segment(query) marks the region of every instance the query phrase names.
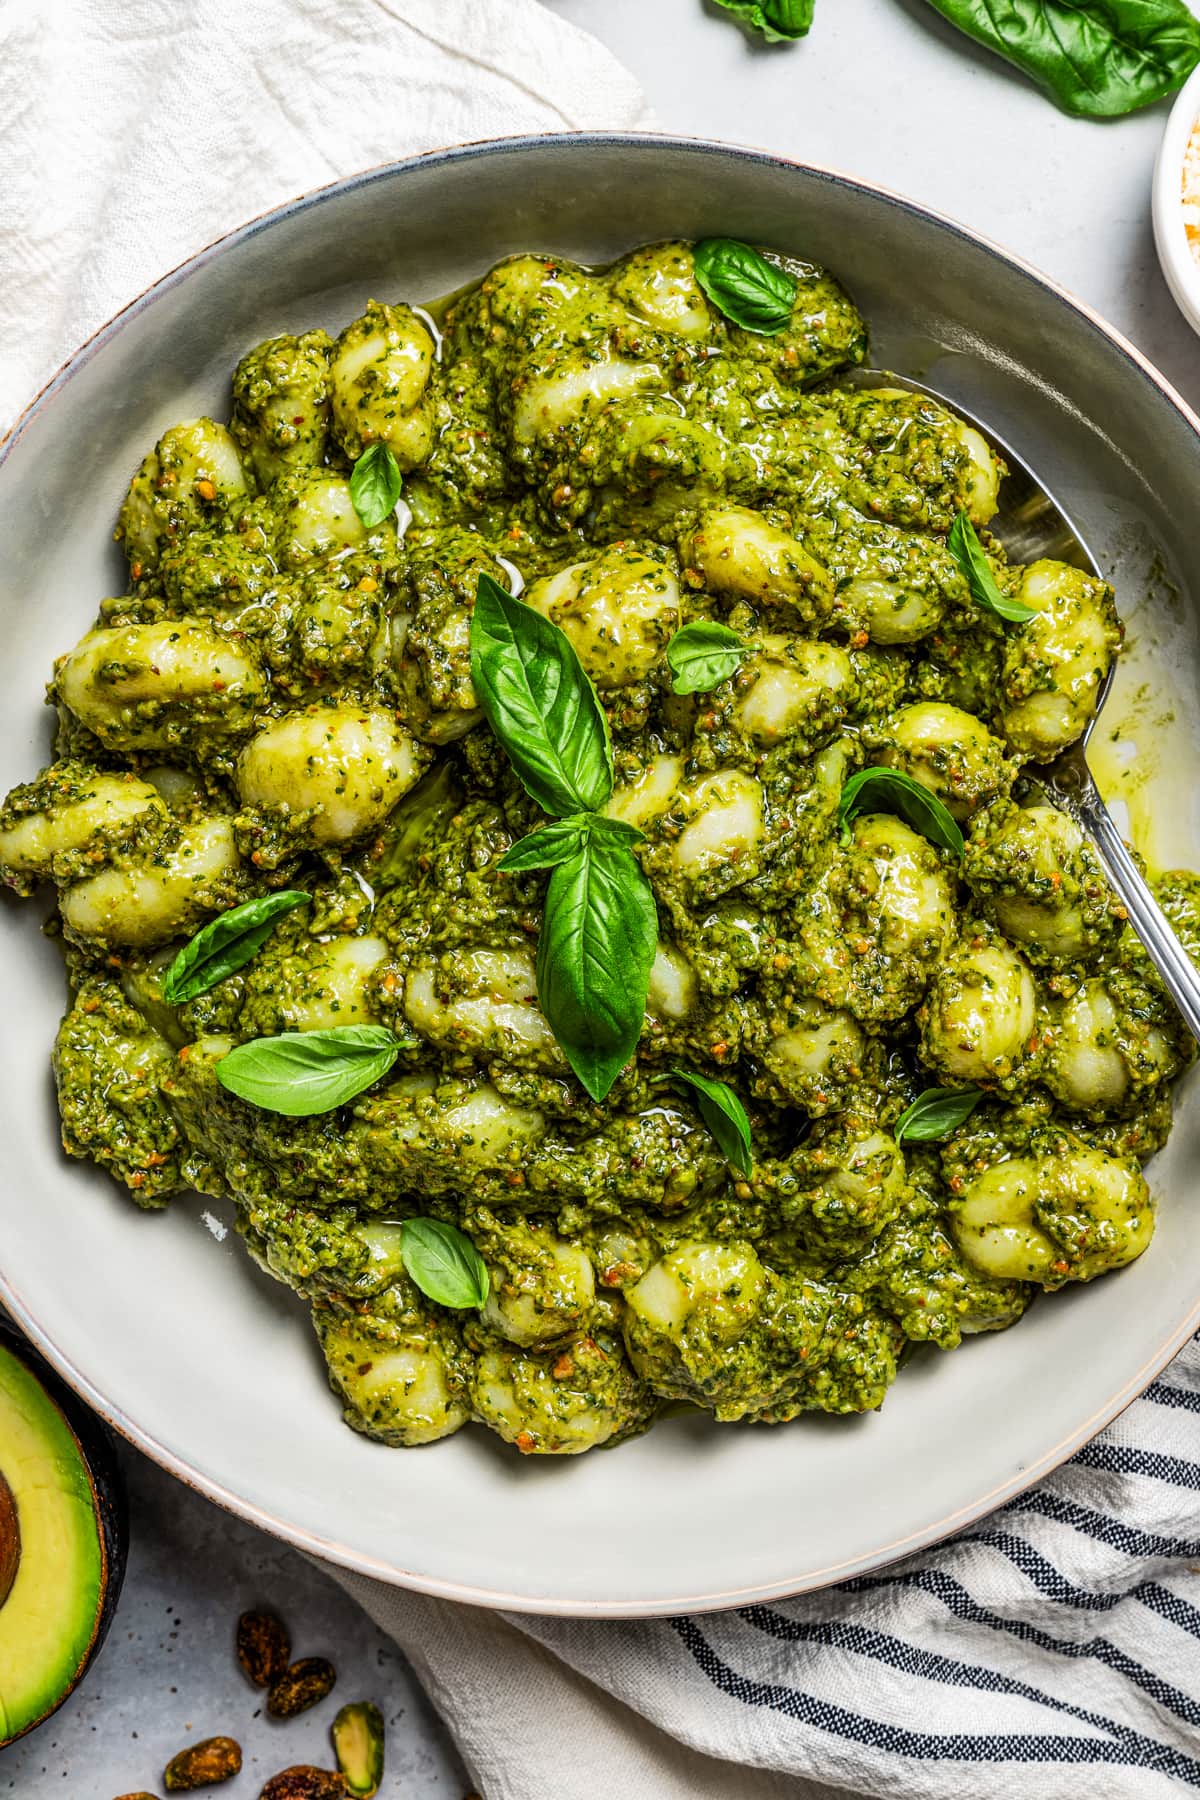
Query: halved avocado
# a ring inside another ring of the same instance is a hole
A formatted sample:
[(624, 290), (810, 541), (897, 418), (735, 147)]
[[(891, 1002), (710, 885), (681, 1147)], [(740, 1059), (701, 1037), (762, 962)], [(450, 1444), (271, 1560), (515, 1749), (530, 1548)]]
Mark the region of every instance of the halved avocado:
[(110, 1621), (123, 1574), (127, 1544), (124, 1493), (112, 1448), (102, 1426), (70, 1394), (24, 1341), (0, 1322), (0, 1746), (44, 1720), (70, 1694), (99, 1648)]

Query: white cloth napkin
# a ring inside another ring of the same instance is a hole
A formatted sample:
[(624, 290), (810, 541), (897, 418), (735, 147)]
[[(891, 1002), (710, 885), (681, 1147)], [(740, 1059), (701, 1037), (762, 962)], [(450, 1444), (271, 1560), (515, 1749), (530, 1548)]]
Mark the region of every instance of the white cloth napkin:
[[(1150, 1800), (1200, 1785), (1200, 1348), (1194, 1345), (1119, 1423), (1038, 1491), (942, 1549), (814, 1598), (697, 1620), (612, 1624), (509, 1617), (453, 1606), (342, 1574), (339, 1578), (403, 1647), (444, 1713), (485, 1800), (829, 1800), (846, 1793), (980, 1800)], [(463, 139), (548, 129), (641, 127), (653, 122), (634, 81), (593, 40), (526, 0), (66, 0), (0, 0), (0, 108), (4, 149), (0, 212), (0, 426), (89, 333), (160, 274), (228, 228), (303, 190), (384, 160)]]
[(644, 127), (654, 122), (636, 81), (597, 42), (531, 0), (118, 0), (0, 0), (0, 432), (70, 353), (113, 313), (165, 272), (230, 228), (308, 189), (382, 162), (452, 143), (525, 132)]

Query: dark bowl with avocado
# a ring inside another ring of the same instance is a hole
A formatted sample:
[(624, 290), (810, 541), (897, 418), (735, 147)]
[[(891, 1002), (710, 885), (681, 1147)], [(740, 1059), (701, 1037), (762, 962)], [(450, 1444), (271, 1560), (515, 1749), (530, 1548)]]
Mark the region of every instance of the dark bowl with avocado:
[(76, 1688), (100, 1650), (114, 1614), (126, 1566), (128, 1541), (126, 1497), (113, 1446), (103, 1426), (64, 1386), (29, 1345), (0, 1318), (0, 1748), (26, 1733), (52, 1714)]

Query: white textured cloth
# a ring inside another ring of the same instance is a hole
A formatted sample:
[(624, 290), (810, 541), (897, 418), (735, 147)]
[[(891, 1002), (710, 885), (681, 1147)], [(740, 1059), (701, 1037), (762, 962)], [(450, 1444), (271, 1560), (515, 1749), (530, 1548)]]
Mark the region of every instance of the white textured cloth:
[[(1200, 1345), (1194, 1345), (1116, 1426), (1041, 1488), (951, 1543), (888, 1571), (808, 1599), (705, 1618), (615, 1625), (509, 1617), (454, 1606), (344, 1575), (339, 1577), (405, 1650), (443, 1712), (485, 1800), (825, 1800), (850, 1792), (934, 1800), (1153, 1800), (1200, 1785)], [(0, 98), (4, 176), (0, 209), (1, 426), (82, 339), (155, 278), (226, 229), (303, 190), (384, 160), (463, 139), (547, 129), (640, 127), (652, 122), (635, 83), (595, 42), (526, 0), (67, 0), (0, 0)]]
[(699, 1618), (613, 1623), (498, 1615), (413, 1595), (335, 1570), (338, 1577), (403, 1648), (451, 1727), (485, 1800), (834, 1800), (848, 1793), (916, 1800), (1166, 1800), (1200, 1788), (1200, 1337), (1111, 1428), (1034, 1491), (937, 1549), (810, 1597)]
[(382, 162), (447, 144), (526, 132), (641, 127), (653, 122), (635, 80), (597, 42), (529, 0), (163, 0), (0, 0), (0, 342), (0, 432), (69, 354), (116, 310), (164, 273), (224, 232), (299, 193)]

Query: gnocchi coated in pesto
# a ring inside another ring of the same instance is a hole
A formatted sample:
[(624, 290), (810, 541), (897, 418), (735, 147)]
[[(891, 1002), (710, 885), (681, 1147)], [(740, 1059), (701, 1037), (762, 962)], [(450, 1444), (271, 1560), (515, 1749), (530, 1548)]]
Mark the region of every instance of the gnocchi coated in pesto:
[[(878, 1408), (908, 1348), (1010, 1326), (1039, 1294), (1116, 1270), (1147, 1248), (1155, 1215), (1142, 1167), (1171, 1129), (1171, 1083), (1194, 1049), (1076, 826), (1046, 803), (1035, 770), (1083, 732), (1122, 635), (1109, 587), (1064, 564), (1012, 567), (989, 533), (1005, 472), (977, 431), (920, 394), (841, 380), (866, 357), (866, 326), (839, 283), (812, 265), (772, 259), (793, 284), (790, 317), (768, 336), (722, 316), (682, 242), (646, 246), (597, 271), (543, 253), (512, 256), (435, 313), (376, 298), (335, 337), (320, 327), (250, 347), (234, 372), (227, 417), (171, 425), (135, 472), (116, 528), (128, 577), (53, 671), (55, 760), (9, 795), (0, 814), (0, 873), (20, 895), (54, 883), (72, 994), (53, 1054), (66, 1152), (101, 1164), (147, 1208), (189, 1188), (232, 1201), (250, 1255), (305, 1298), (348, 1424), (392, 1446), (425, 1445), (476, 1420), (524, 1453), (575, 1454), (643, 1431), (669, 1402), (760, 1423)], [(581, 1085), (537, 997), (547, 872), (498, 867), (516, 842), (546, 823), (486, 722), (472, 678), (471, 617), (482, 575), (519, 595), (568, 637), (607, 714), (615, 782), (606, 812), (642, 833), (633, 848), (658, 908), (658, 939), (637, 1051), (599, 1103)], [(238, 1097), (217, 1076), (231, 1050), (261, 1038), (345, 1027), (386, 1027), (398, 1049), (388, 1073), (335, 1111), (293, 1118)], [(166, 971), (194, 932), (230, 908), (283, 889), (298, 895), (252, 955), (182, 1004), (166, 999)], [(419, 1215), (459, 1227), (487, 1265), (486, 1304), (458, 1309), (430, 1301), (405, 1269), (403, 1223)], [(886, 809), (837, 820), (844, 783), (876, 765), (934, 795), (963, 836), (962, 856)], [(740, 647), (710, 691), (676, 692), (667, 646), (695, 624), (723, 626)], [(404, 481), (396, 511), (365, 525), (350, 486), (356, 461), (381, 445)], [(1017, 623), (978, 605), (947, 540), (960, 518), (971, 524)], [(901, 1116), (930, 1087), (983, 1093), (942, 1136), (907, 1136)], [(749, 1116), (750, 1151), (726, 1160), (695, 1080), (725, 1083)], [(1156, 887), (1184, 938), (1200, 945), (1200, 879), (1179, 871)]]

